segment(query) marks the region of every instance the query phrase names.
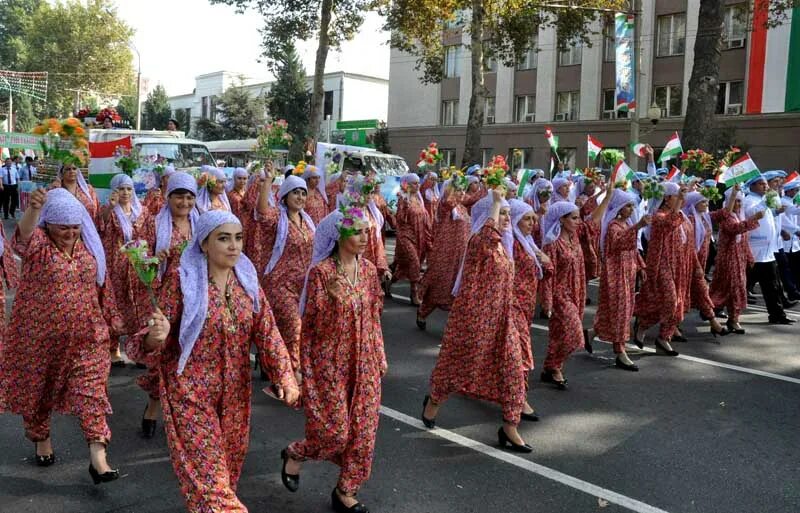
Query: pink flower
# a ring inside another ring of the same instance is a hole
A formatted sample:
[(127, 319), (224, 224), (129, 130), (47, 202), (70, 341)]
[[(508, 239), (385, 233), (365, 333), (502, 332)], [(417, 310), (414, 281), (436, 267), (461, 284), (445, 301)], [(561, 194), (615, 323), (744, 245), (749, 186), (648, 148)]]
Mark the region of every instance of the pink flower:
[(352, 227), (354, 226), (354, 222), (352, 218), (346, 217), (345, 217), (342, 222), (342, 226), (348, 228)]

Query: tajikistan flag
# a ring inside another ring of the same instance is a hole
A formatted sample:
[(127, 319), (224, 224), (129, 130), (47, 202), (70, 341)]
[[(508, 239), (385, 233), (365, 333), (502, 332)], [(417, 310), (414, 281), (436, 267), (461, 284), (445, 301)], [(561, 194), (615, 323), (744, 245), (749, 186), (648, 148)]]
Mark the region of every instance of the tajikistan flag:
[(603, 148), (603, 146), (598, 140), (594, 139), (591, 135), (587, 135), (587, 149), (588, 155), (590, 160), (596, 159), (600, 152)]
[(624, 160), (620, 160), (615, 167), (612, 173), (611, 182), (614, 187), (618, 184), (624, 184), (627, 188), (627, 182), (632, 181), (635, 176), (634, 171), (626, 164)]
[(784, 182), (784, 186), (785, 186), (791, 183), (795, 183), (800, 182), (800, 174), (796, 171), (794, 171), (785, 178)]
[(641, 158), (644, 158), (646, 155), (645, 151), (646, 147), (646, 144), (640, 143), (632, 143), (630, 146), (631, 151), (636, 155)]
[(545, 127), (545, 136), (549, 145), (555, 153), (558, 149), (558, 144), (559, 138), (553, 134), (552, 130), (548, 127)]
[(683, 153), (683, 151), (679, 137), (676, 131), (670, 138), (660, 156), (659, 161), (663, 162), (667, 160), (675, 158)]
[(676, 183), (680, 183), (683, 176), (683, 174), (680, 169), (673, 165), (665, 180), (671, 182)]
[(721, 173), (718, 179), (718, 183), (723, 183), (729, 187), (737, 183), (743, 183), (760, 175), (760, 172), (756, 165), (747, 152), (746, 154)]

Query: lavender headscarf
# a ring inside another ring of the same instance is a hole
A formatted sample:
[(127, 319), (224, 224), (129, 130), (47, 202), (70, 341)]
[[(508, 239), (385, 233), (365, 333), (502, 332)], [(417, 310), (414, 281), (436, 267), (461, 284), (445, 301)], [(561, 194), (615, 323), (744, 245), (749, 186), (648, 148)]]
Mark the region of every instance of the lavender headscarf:
[[(746, 218), (743, 207), (742, 206), (737, 214), (732, 212), (734, 216), (736, 216), (739, 221), (742, 222), (746, 221)], [(724, 192), (725, 204), (726, 204), (735, 189), (731, 187)], [(744, 192), (740, 191), (736, 193), (736, 198), (743, 203), (745, 197)], [(741, 234), (736, 234), (736, 241), (737, 243), (741, 241)]]
[(567, 201), (556, 201), (551, 204), (541, 223), (542, 245), (545, 246), (555, 241), (559, 238), (561, 231), (561, 225), (560, 221), (562, 217), (578, 210), (578, 208), (574, 203)]
[[(559, 192), (558, 193), (559, 188), (565, 185), (571, 185), (571, 182), (568, 178), (558, 177), (552, 180), (552, 186), (553, 192), (550, 201), (551, 204), (558, 202), (565, 201), (570, 201), (569, 197), (571, 193), (566, 197), (561, 196)], [(570, 192), (572, 189), (570, 187)]]
[(441, 195), (440, 191), (436, 182), (438, 181), (438, 177), (437, 173), (431, 171), (426, 174), (426, 179), (431, 179), (434, 181), (434, 185), (425, 191), (425, 197), (429, 202), (432, 201), (439, 200)]
[[(196, 230), (190, 244), (181, 256), (179, 272), (181, 289), (183, 297), (183, 311), (180, 324), (179, 339), (181, 350), (177, 371), (178, 375), (182, 374), (189, 357), (206, 321), (208, 310), (208, 289), (209, 283), (207, 258), (200, 246), (215, 229), (224, 224), (234, 224), (241, 227), (239, 219), (229, 212), (220, 210), (205, 213), (198, 218)], [(240, 254), (239, 258), (233, 269), (237, 279), (253, 302), (253, 312), (259, 312), (259, 283), (256, 271), (251, 261), (244, 254)]]
[[(277, 227), (276, 238), (273, 247), (271, 257), (265, 269), (264, 274), (269, 274), (275, 267), (279, 261), (284, 251), (288, 235), (289, 227), (288, 213), (285, 205), (282, 200), (286, 196), (292, 191), (296, 189), (302, 189), (307, 191), (307, 186), (305, 180), (297, 176), (291, 175), (284, 180), (279, 189), (279, 198), (281, 201), (279, 205), (279, 215)], [(300, 210), (300, 215), (307, 227), (314, 233), (315, 227), (313, 221), (304, 210)]]
[(682, 209), (685, 216), (693, 216), (695, 229), (695, 248), (699, 251), (704, 240), (707, 228), (705, 222), (708, 226), (708, 230), (712, 228), (712, 223), (708, 211), (701, 213), (696, 210), (696, 204), (708, 201), (700, 192), (692, 192), (686, 195), (685, 204)]
[(305, 168), (302, 178), (307, 181), (311, 178), (316, 177), (320, 179), (317, 185), (317, 189), (320, 194), (327, 205), (327, 196), (325, 192), (325, 188), (326, 186), (323, 175), (317, 167), (309, 164)]
[[(609, 225), (617, 216), (619, 212), (627, 205), (632, 205), (634, 208), (634, 213), (638, 202), (638, 197), (631, 193), (618, 189), (613, 189), (612, 196), (601, 221), (600, 247), (601, 255), (604, 253), (604, 243)], [(630, 227), (634, 224), (634, 216), (632, 215), (625, 220)]]
[(521, 244), (527, 254), (532, 257), (538, 270), (537, 277), (541, 278), (543, 275), (541, 264), (536, 254), (540, 251), (531, 234), (524, 235), (518, 225), (521, 219), (527, 214), (533, 212), (533, 208), (526, 202), (516, 199), (509, 200), (512, 231), (516, 240)]
[[(201, 213), (209, 211), (212, 206), (212, 201), (211, 194), (208, 187), (203, 187), (197, 194), (197, 199), (196, 204), (198, 209)], [(219, 180), (227, 181), (227, 177), (223, 170), (215, 167), (207, 166), (202, 166), (201, 171), (209, 174)], [(231, 209), (230, 204), (225, 191), (223, 191), (219, 198), (229, 212)]]
[[(543, 178), (538, 178), (535, 182), (526, 199), (532, 202), (534, 211), (538, 212), (542, 205), (538, 197), (540, 192), (544, 190), (551, 189), (551, 198), (552, 196), (552, 184), (547, 180)], [(545, 206), (549, 204), (552, 199), (548, 198), (545, 203)]]
[[(78, 166), (77, 171), (77, 182), (80, 189), (84, 192), (87, 197), (91, 197), (89, 186), (86, 181), (84, 177), (80, 168)], [(63, 165), (58, 172), (58, 176), (59, 180), (63, 180)]]
[[(472, 206), (470, 237), (480, 232), (488, 220), (493, 202), (492, 193), (481, 199)], [(511, 228), (501, 233), (502, 240), (501, 241), (508, 259), (513, 262), (513, 245), (514, 235)], [(463, 274), (467, 248), (462, 256), (460, 268), (455, 281), (452, 291), (452, 295), (456, 296), (459, 292)], [(500, 208), (510, 208), (509, 202), (503, 199), (500, 204)]]
[[(187, 190), (196, 195), (197, 193), (197, 184), (195, 178), (184, 172), (175, 172), (169, 178), (166, 190), (166, 195), (167, 199), (155, 219), (156, 233), (156, 243), (155, 254), (170, 249), (173, 226), (173, 221), (168, 199), (170, 194), (179, 189)], [(195, 234), (195, 225), (199, 214), (196, 209), (192, 209), (189, 215), (189, 219), (191, 226), (192, 234)], [(159, 269), (159, 279), (166, 270), (166, 262), (161, 262)]]
[[(115, 205), (114, 211), (123, 233), (125, 243), (129, 242), (133, 236), (133, 223), (141, 216), (142, 208), (138, 197), (133, 191), (131, 202), (131, 217), (126, 216), (119, 204)], [(117, 174), (111, 179), (110, 187), (113, 191), (121, 187), (126, 186), (134, 190), (134, 184), (132, 178), (124, 174)]]
[(43, 228), (46, 224), (73, 225), (80, 225), (81, 229), (80, 235), (84, 245), (96, 261), (96, 283), (100, 286), (104, 285), (106, 273), (106, 262), (104, 250), (99, 235), (90, 215), (81, 202), (67, 190), (63, 188), (57, 188), (48, 191), (45, 202), (40, 215), (39, 226)]
[(225, 189), (227, 193), (233, 190), (235, 186), (235, 182), (236, 178), (244, 177), (249, 179), (249, 174), (245, 168), (238, 167), (234, 169), (234, 170), (232, 175), (234, 179), (226, 181), (226, 185)]
[[(420, 184), (420, 180), (419, 176), (415, 173), (407, 173), (401, 177), (401, 185), (406, 186), (411, 183), (419, 185)], [(420, 204), (423, 205), (423, 199), (419, 189), (418, 189), (416, 194)], [(408, 198), (408, 193), (402, 193)]]

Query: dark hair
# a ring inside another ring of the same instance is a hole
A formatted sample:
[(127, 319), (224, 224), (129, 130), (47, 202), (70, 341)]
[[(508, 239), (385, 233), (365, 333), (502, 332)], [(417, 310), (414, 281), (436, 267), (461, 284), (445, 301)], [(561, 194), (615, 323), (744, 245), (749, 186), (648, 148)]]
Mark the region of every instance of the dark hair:
[(172, 191), (168, 194), (168, 197), (171, 197), (173, 195), (178, 195), (191, 194), (193, 197), (196, 196), (193, 192), (187, 189), (183, 188), (179, 188)]
[(180, 123), (174, 118), (169, 118), (168, 122), (172, 122), (174, 124), (176, 128), (180, 128)]
[(29, 156), (26, 156), (25, 161), (27, 163), (33, 162), (33, 158)]

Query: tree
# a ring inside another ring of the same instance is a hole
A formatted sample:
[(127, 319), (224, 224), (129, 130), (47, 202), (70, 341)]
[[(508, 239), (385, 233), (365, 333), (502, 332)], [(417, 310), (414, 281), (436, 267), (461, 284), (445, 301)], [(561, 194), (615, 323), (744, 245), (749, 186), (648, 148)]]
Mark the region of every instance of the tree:
[(22, 70), (25, 63), (27, 51), (26, 33), (30, 30), (30, 16), (42, 6), (45, 0), (4, 0), (0, 5), (0, 69), (15, 70)]
[(228, 87), (217, 100), (216, 110), (218, 123), (223, 131), (223, 139), (241, 139), (256, 138), (259, 126), (265, 123), (265, 100), (260, 97), (253, 97), (244, 86), (241, 78), (239, 84)]
[(480, 140), (484, 117), (486, 90), (484, 79), (484, 59), (489, 56), (509, 66), (514, 66), (531, 47), (532, 37), (540, 26), (555, 28), (559, 35), (558, 46), (561, 50), (578, 40), (590, 46), (588, 25), (605, 11), (626, 10), (629, 2), (622, 0), (600, 0), (560, 2), (556, 3), (536, 0), (516, 0), (505, 2), (481, 0), (396, 0), (382, 4), (381, 11), (387, 18), (385, 28), (391, 32), (391, 45), (417, 57), (416, 69), (422, 72), (421, 80), (425, 83), (439, 83), (444, 77), (444, 41), (446, 35), (454, 33), (453, 24), (459, 25), (470, 35), (471, 90), (464, 156), (461, 165), (470, 165), (481, 160)]
[(162, 85), (158, 84), (149, 94), (142, 106), (142, 129), (147, 130), (165, 130), (167, 123), (171, 116), (171, 109), (166, 91)]
[(302, 159), (304, 155), (304, 142), (310, 134), (309, 121), (310, 93), (309, 94), (305, 71), (295, 50), (294, 45), (290, 43), (286, 47), (283, 55), (279, 56), (276, 63), (276, 81), (269, 93), (267, 104), (270, 115), (273, 119), (285, 119), (289, 125), (289, 131), (293, 138), (293, 142), (290, 148), (289, 159), (295, 161)]
[(263, 54), (272, 67), (285, 52), (287, 45), (296, 40), (306, 41), (314, 37), (318, 39), (314, 71), (314, 78), (310, 105), (309, 122), (313, 132), (317, 132), (322, 121), (324, 95), (323, 78), (328, 53), (330, 49), (338, 49), (344, 41), (352, 39), (363, 23), (365, 14), (383, 0), (209, 0), (213, 4), (222, 4), (236, 6), (237, 12), (242, 13), (248, 8), (255, 8), (263, 18), (264, 26), (261, 30)]
[(391, 153), (391, 148), (389, 144), (389, 133), (388, 128), (386, 122), (381, 121), (372, 139), (375, 149), (383, 153)]
[(122, 93), (133, 78), (132, 55), (127, 43), (133, 35), (132, 29), (119, 18), (113, 3), (108, 0), (88, 0), (84, 2), (70, 0), (65, 3), (40, 2), (38, 8), (28, 16), (29, 25), (24, 34), (24, 65), (26, 71), (49, 71), (47, 102), (45, 108), (47, 114), (62, 116), (72, 113), (77, 90), (93, 90), (112, 95)]
[[(720, 85), (719, 80), (720, 63), (724, 42), (722, 34), (726, 3), (722, 0), (700, 0), (697, 35), (695, 41), (693, 66), (689, 84), (687, 107), (682, 136), (682, 141), (685, 148), (702, 148), (713, 152), (721, 150), (717, 146), (725, 137), (719, 134), (716, 116), (716, 111)], [(796, 0), (754, 0), (752, 7), (768, 9), (767, 19), (760, 22), (769, 27), (774, 27), (787, 21), (789, 11), (800, 3)], [(746, 10), (742, 16), (748, 16)]]
[(119, 102), (116, 108), (124, 124), (125, 123), (131, 127), (135, 127), (137, 112), (140, 106), (137, 100), (137, 91), (136, 82), (132, 81), (123, 92)]
[(194, 137), (203, 141), (209, 141), (222, 140), (226, 139), (225, 133), (220, 124), (213, 120), (206, 118), (202, 118), (195, 123), (194, 132)]
[(192, 128), (191, 123), (191, 115), (187, 113), (184, 109), (179, 109), (175, 112), (175, 116), (176, 121), (178, 121), (180, 128), (184, 133), (189, 134)]

